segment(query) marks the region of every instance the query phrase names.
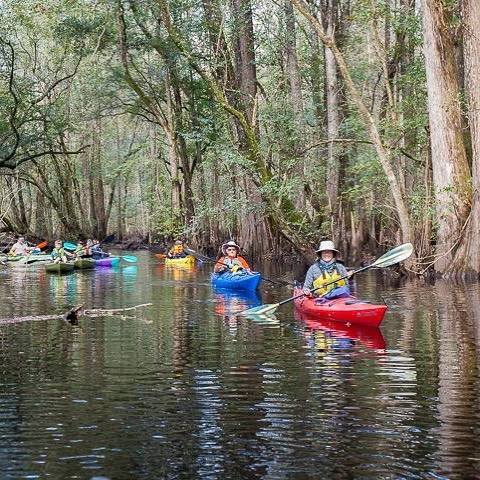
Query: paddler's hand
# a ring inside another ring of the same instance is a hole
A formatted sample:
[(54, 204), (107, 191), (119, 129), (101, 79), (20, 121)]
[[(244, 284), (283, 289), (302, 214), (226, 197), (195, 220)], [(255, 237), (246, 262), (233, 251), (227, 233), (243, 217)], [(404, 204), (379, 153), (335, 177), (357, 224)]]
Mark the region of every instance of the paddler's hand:
[(308, 297), (312, 297), (312, 294), (310, 289), (306, 288), (304, 288), (303, 291), (304, 295)]
[(354, 275), (355, 271), (353, 270), (349, 271), (347, 273), (348, 278), (350, 278)]

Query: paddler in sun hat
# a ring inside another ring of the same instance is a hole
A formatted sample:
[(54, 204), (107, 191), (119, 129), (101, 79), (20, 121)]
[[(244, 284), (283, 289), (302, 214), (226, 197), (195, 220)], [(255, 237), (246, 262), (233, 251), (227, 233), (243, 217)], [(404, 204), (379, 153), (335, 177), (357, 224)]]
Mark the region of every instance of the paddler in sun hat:
[(239, 255), (240, 250), (240, 246), (236, 244), (232, 239), (222, 245), (221, 250), (222, 254), (217, 258), (217, 262), (214, 267), (214, 272), (221, 273), (229, 270), (234, 273), (239, 273), (243, 270), (250, 272), (250, 267), (247, 261), (243, 257)]
[(349, 295), (348, 279), (344, 279), (324, 287), (322, 286), (341, 278), (345, 276), (351, 276), (354, 272), (347, 272), (346, 268), (336, 258), (339, 252), (331, 240), (326, 240), (321, 242), (316, 252), (318, 256), (317, 261), (308, 269), (303, 288), (303, 292), (308, 296), (312, 296), (311, 289), (319, 289), (312, 293), (317, 296), (322, 296), (326, 298), (337, 298), (341, 296)]

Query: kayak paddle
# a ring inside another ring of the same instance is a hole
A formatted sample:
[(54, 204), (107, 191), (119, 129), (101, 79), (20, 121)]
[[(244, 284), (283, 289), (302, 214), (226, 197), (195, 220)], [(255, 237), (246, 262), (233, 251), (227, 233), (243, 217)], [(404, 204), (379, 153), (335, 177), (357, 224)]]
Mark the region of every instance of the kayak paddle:
[(132, 263), (137, 262), (138, 258), (136, 256), (130, 255), (122, 255), (119, 257), (126, 261)]
[[(311, 293), (319, 289), (335, 283), (341, 280), (346, 279), (353, 275), (365, 270), (375, 267), (382, 268), (390, 266), (405, 260), (410, 257), (413, 251), (413, 247), (411, 243), (406, 243), (392, 249), (380, 257), (373, 263), (355, 271), (351, 274), (347, 275), (314, 289), (310, 290)], [(241, 315), (261, 315), (273, 312), (280, 306), (301, 297), (306, 295), (303, 293), (289, 298), (278, 303), (262, 305), (240, 312)]]
[[(209, 262), (210, 263), (223, 265), (228, 267), (228, 265), (224, 263), (202, 254), (189, 248), (185, 248), (185, 251), (190, 254), (196, 257), (205, 262)], [(288, 285), (288, 283), (284, 282), (275, 281), (265, 277), (261, 276), (261, 279), (270, 283), (285, 286), (283, 285)]]
[(31, 259), (31, 256), (36, 254), (33, 253), (33, 252), (38, 249), (42, 255), (43, 252), (40, 251), (48, 246), (48, 241), (43, 241), (36, 245), (35, 245), (34, 249), (30, 251), (24, 263), (27, 264), (27, 265), (35, 262), (39, 260), (37, 259)]
[[(63, 245), (64, 248), (68, 250), (74, 250), (77, 248), (77, 244), (70, 242), (64, 242)], [(108, 243), (114, 240), (115, 236), (115, 234), (108, 235), (110, 236), (105, 237), (105, 239), (99, 242), (98, 245), (100, 245), (104, 243)]]
[(63, 246), (65, 249), (73, 251), (74, 250), (77, 248), (77, 245), (73, 243), (69, 242), (65, 242), (64, 241)]
[[(120, 255), (120, 259), (121, 258), (126, 261), (129, 262), (133, 263), (138, 261), (138, 257), (131, 255)], [(75, 250), (77, 247), (77, 245), (73, 243), (69, 242), (64, 242), (63, 246), (64, 246), (65, 249), (70, 250)]]
[(35, 248), (41, 250), (47, 247), (48, 245), (48, 241), (43, 241), (41, 242), (35, 246)]

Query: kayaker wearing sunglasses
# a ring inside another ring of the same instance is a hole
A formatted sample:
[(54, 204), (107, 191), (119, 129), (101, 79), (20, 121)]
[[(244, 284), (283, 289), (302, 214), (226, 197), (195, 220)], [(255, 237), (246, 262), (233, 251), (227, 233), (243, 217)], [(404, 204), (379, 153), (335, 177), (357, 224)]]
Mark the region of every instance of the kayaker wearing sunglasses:
[[(329, 240), (321, 242), (316, 252), (319, 258), (309, 269), (306, 276), (303, 288), (303, 292), (308, 296), (322, 296), (325, 298), (338, 298), (342, 296), (349, 295), (348, 279), (344, 279), (324, 287), (322, 286), (348, 275), (350, 277), (354, 272), (347, 272), (343, 264), (339, 263), (335, 258), (339, 252), (335, 247), (332, 241)], [(312, 294), (311, 290), (319, 288)]]
[(223, 255), (219, 255), (217, 262), (214, 267), (214, 272), (218, 273), (222, 273), (228, 270), (235, 273), (245, 270), (249, 272), (251, 271), (248, 263), (243, 257), (239, 255), (240, 247), (234, 241), (230, 241), (222, 245), (221, 250)]

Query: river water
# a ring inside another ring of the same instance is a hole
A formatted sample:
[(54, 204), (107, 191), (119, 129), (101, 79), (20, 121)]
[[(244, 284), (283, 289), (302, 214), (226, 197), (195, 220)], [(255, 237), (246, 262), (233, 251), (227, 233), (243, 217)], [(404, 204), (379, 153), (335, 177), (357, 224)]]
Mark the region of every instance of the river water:
[(375, 302), (385, 302), (390, 306), (380, 330), (356, 333), (347, 339), (344, 332), (305, 324), (294, 317), (291, 304), (283, 306), (272, 319), (256, 321), (235, 315), (244, 308), (289, 297), (292, 290), (262, 285), (259, 295), (233, 295), (212, 291), (209, 281), (209, 265), (190, 270), (164, 268), (148, 253), (141, 253), (138, 264), (63, 275), (46, 274), (41, 266), (0, 265), (0, 318), (61, 313), (80, 303), (87, 308), (121, 308), (151, 302), (153, 306), (119, 316), (82, 317), (77, 327), (61, 320), (35, 321), (0, 326), (0, 478), (109, 479), (223, 479), (480, 478), (479, 405), (480, 285), (424, 284), (418, 281), (392, 282), (377, 271), (358, 274), (354, 286), (360, 297)]

